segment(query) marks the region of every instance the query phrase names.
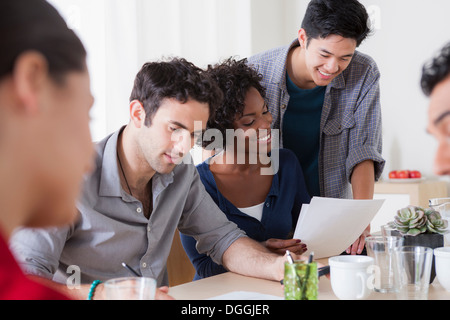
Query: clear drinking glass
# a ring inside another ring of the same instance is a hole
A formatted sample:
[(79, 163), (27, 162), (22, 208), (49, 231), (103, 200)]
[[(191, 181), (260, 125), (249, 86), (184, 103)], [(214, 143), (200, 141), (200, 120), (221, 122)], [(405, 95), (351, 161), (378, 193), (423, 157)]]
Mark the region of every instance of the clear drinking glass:
[(403, 300), (427, 300), (433, 254), (433, 250), (427, 247), (413, 246), (404, 246), (395, 249), (394, 259), (395, 271), (395, 277), (399, 287), (397, 294), (398, 299)]
[(429, 199), (429, 207), (435, 210), (440, 212), (443, 217), (450, 217), (450, 198), (431, 198), (433, 199)]
[(141, 277), (124, 277), (107, 280), (104, 284), (106, 299), (109, 300), (153, 300), (155, 296), (156, 288), (156, 280), (151, 278)]
[(384, 293), (393, 292), (397, 291), (397, 288), (394, 277), (394, 261), (393, 257), (395, 248), (400, 248), (403, 244), (403, 238), (398, 236), (374, 236), (366, 238), (366, 247), (368, 255), (374, 258), (374, 264), (376, 267), (374, 280), (374, 291)]
[(400, 236), (401, 238), (401, 234), (399, 231), (389, 224), (386, 224), (381, 226), (381, 235), (384, 236)]
[[(450, 220), (450, 198), (431, 198), (433, 199), (429, 199), (429, 207), (439, 212), (444, 219), (449, 220)], [(444, 235), (445, 245), (450, 245), (450, 233), (446, 233), (448, 234)]]

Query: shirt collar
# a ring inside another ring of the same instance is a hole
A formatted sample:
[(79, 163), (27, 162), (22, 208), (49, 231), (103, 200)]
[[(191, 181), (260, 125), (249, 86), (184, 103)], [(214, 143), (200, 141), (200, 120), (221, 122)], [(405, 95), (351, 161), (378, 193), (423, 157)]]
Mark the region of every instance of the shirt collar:
[(123, 126), (109, 137), (106, 143), (103, 151), (102, 166), (100, 179), (99, 194), (101, 196), (122, 197), (121, 189), (120, 180), (118, 169), (117, 154), (117, 145), (118, 137), (120, 133), (125, 127)]
[(274, 63), (272, 66), (271, 75), (272, 75), (270, 81), (273, 83), (277, 83), (282, 87), (286, 88), (286, 83), (287, 61), (287, 57), (290, 50), (295, 47), (300, 45), (299, 44), (298, 39), (296, 39), (287, 47), (285, 47), (286, 49), (284, 53), (282, 54), (283, 60), (279, 60), (284, 62), (283, 66), (278, 63)]
[[(103, 152), (102, 167), (101, 171), (99, 191), (99, 196), (121, 197), (130, 200), (131, 196), (124, 192), (123, 192), (120, 184), (120, 180), (117, 157), (117, 143), (119, 135), (125, 127), (125, 125), (108, 137)], [(152, 190), (154, 198), (171, 183), (173, 182), (173, 171), (167, 174), (155, 173), (152, 179)]]

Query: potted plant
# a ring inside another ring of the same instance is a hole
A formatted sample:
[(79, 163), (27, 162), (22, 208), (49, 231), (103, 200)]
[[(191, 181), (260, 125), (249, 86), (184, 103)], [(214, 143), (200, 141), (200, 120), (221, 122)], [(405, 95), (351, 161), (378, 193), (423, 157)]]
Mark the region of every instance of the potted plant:
[[(420, 246), (429, 247), (433, 249), (444, 245), (444, 240), (443, 235), (448, 232), (448, 221), (442, 218), (440, 213), (430, 208), (424, 208), (417, 206), (410, 206), (398, 210), (393, 222), (389, 223), (389, 225), (399, 231), (404, 238), (404, 246)], [(435, 279), (434, 255), (433, 257), (432, 270), (431, 269), (430, 283)]]

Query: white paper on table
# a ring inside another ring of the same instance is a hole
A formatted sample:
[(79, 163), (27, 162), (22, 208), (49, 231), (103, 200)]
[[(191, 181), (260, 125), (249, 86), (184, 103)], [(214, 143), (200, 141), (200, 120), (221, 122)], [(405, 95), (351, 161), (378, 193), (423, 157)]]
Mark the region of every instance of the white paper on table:
[(303, 204), (297, 223), (294, 235), (294, 239), (299, 239), (307, 245), (308, 250), (305, 254), (307, 255), (314, 250), (314, 258), (318, 259), (338, 255), (348, 248), (351, 244), (355, 242), (372, 220), (383, 204), (384, 199), (370, 200), (357, 200), (339, 199), (319, 197), (313, 197), (309, 205)]

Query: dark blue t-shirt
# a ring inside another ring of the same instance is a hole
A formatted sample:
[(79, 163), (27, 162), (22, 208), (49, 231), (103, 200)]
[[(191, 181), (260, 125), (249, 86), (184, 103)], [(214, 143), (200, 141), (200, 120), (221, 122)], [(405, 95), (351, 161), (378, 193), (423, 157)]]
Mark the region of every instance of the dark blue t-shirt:
[(297, 157), (302, 167), (305, 179), (306, 185), (311, 196), (320, 196), (318, 161), (320, 142), (320, 123), (326, 86), (318, 86), (312, 89), (300, 89), (294, 84), (287, 74), (286, 79), (287, 88), (290, 98), (288, 105), (284, 114), (282, 131), (283, 139), (283, 147), (292, 150)]
[[(279, 149), (279, 166), (278, 171), (273, 177), (271, 188), (265, 200), (261, 221), (242, 212), (222, 195), (218, 189), (213, 175), (209, 168), (208, 160), (197, 166), (201, 180), (209, 194), (222, 211), (225, 213), (229, 220), (237, 224), (238, 227), (246, 232), (247, 236), (257, 241), (264, 241), (271, 238), (286, 239), (291, 231), (295, 229), (298, 217), (302, 204), (310, 202), (310, 197), (307, 192), (301, 168), (295, 156), (290, 150), (284, 149)], [(188, 256), (197, 271), (194, 280), (226, 272), (224, 267), (215, 263), (207, 255), (198, 253), (195, 246), (197, 242), (192, 237), (180, 234), (182, 244)]]

